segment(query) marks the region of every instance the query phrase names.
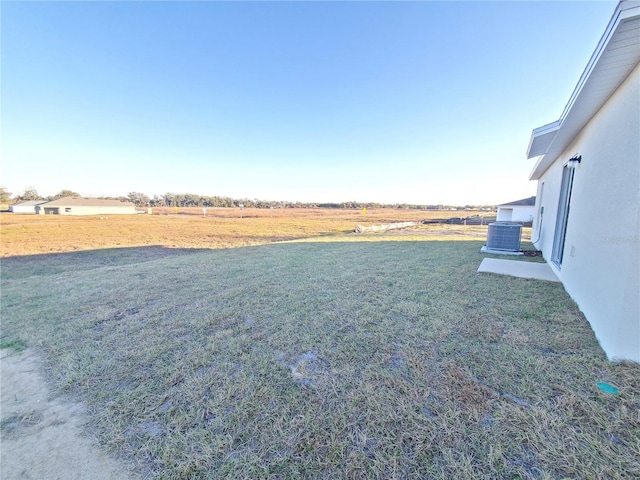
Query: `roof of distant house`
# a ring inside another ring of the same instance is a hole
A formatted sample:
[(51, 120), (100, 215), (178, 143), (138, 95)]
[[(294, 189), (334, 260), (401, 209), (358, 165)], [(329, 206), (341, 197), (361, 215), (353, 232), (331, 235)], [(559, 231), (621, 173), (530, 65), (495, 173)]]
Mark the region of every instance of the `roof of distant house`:
[(117, 200), (102, 199), (85, 197), (65, 197), (46, 203), (46, 207), (53, 206), (125, 206), (129, 207), (136, 206), (131, 202), (124, 202)]
[(24, 201), (21, 201), (14, 204), (11, 206), (34, 206), (42, 204), (48, 202), (45, 200), (28, 200)]
[(498, 205), (499, 207), (508, 206), (534, 206), (536, 198), (537, 197), (533, 196), (531, 197), (503, 204)]

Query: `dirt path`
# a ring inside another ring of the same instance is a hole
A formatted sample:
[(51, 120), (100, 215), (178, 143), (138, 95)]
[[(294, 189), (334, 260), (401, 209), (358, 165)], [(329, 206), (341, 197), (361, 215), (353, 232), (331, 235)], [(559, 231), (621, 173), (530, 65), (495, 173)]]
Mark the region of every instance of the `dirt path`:
[(97, 444), (80, 433), (80, 427), (85, 420), (82, 406), (55, 398), (51, 398), (41, 374), (39, 359), (32, 350), (28, 349), (20, 353), (15, 353), (10, 350), (0, 350), (0, 384), (1, 388), (0, 403), (1, 428), (0, 435), (0, 479), (101, 479), (135, 479), (126, 468), (100, 450)]

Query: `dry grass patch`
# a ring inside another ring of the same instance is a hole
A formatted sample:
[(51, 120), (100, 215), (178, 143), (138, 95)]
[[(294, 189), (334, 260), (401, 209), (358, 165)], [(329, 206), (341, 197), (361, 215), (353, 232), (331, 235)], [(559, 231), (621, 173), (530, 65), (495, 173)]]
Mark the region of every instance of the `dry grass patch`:
[[(374, 209), (363, 215), (360, 210), (316, 209), (242, 209), (208, 209), (207, 216), (203, 217), (200, 209), (179, 209), (186, 214), (148, 215), (67, 216), (53, 215), (24, 215), (0, 212), (0, 257), (127, 247), (160, 246), (171, 248), (199, 248), (214, 249), (263, 244), (282, 241), (352, 233), (356, 223), (366, 225), (404, 221), (419, 221), (423, 219), (454, 216), (460, 212), (447, 212), (416, 210)], [(453, 232), (468, 234), (478, 227), (470, 227), (466, 230), (460, 227), (443, 226), (441, 230), (446, 236)], [(439, 234), (435, 228), (424, 230), (431, 234)], [(486, 228), (478, 230), (486, 237)], [(466, 216), (479, 212), (464, 212)]]

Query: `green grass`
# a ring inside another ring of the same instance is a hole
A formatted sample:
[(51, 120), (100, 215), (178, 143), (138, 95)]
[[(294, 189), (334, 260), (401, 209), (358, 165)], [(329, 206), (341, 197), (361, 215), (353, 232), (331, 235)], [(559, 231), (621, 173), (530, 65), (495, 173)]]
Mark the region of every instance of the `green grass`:
[[(475, 273), (482, 257), (479, 241), (394, 241), (304, 242), (210, 251), (148, 252), (144, 249), (105, 251), (102, 260), (93, 254), (31, 257), (28, 269), (20, 259), (2, 263), (2, 329), (7, 338), (21, 338), (41, 351), (53, 389), (84, 401), (90, 415), (90, 427), (104, 445), (136, 464), (142, 476), (164, 478), (488, 478), (638, 478), (640, 474), (640, 366), (607, 361), (583, 316), (559, 284)], [(604, 381), (620, 389), (619, 395), (605, 394), (595, 384)]]
[(0, 349), (9, 349), (15, 352), (20, 352), (28, 348), (25, 342), (18, 338), (6, 338), (2, 337), (0, 340)]

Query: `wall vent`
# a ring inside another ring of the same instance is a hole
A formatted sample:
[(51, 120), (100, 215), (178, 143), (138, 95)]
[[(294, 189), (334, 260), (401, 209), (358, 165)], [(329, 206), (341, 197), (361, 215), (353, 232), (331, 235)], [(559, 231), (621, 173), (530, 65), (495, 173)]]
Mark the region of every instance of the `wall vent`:
[(488, 232), (486, 248), (490, 250), (496, 250), (512, 252), (519, 252), (520, 250), (521, 233), (522, 225), (515, 222), (495, 222), (488, 225)]

